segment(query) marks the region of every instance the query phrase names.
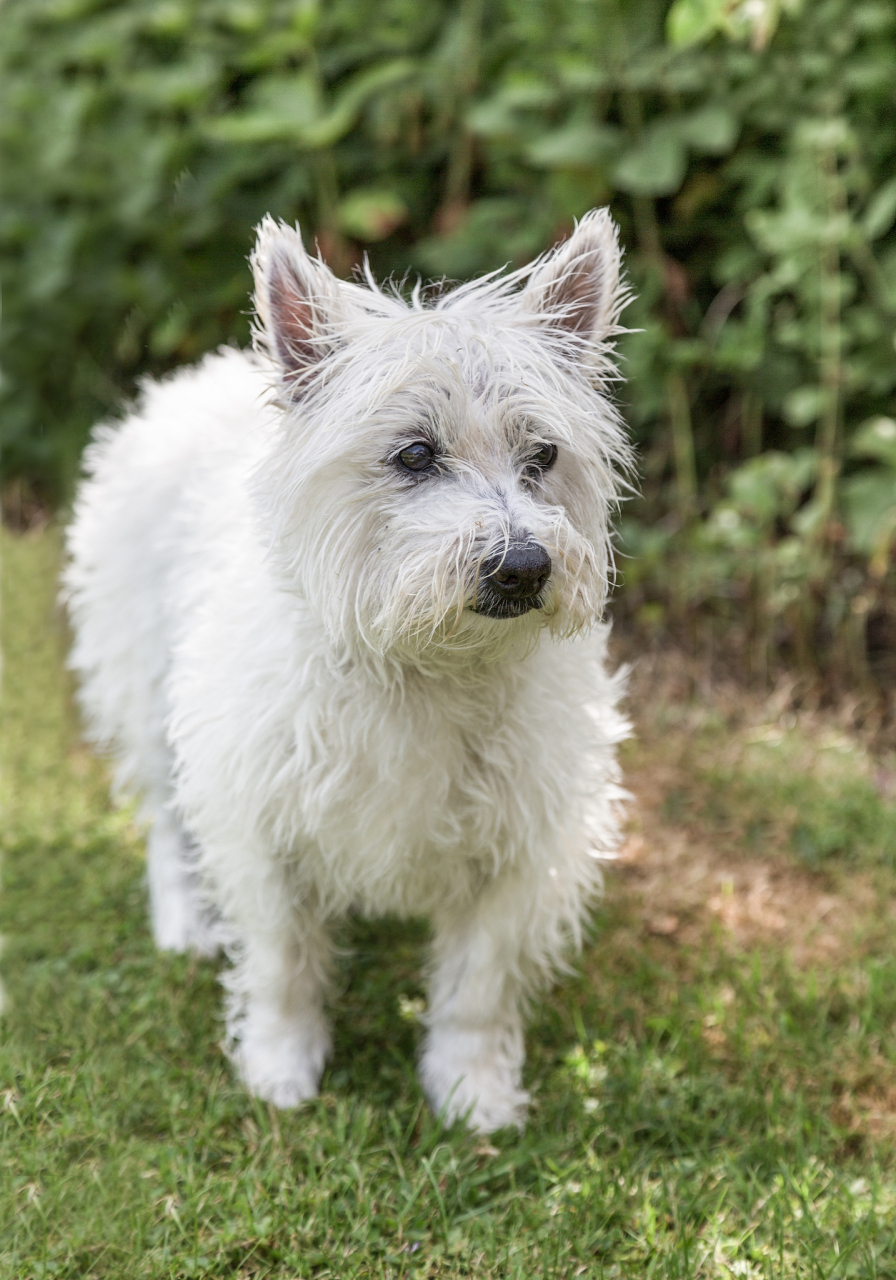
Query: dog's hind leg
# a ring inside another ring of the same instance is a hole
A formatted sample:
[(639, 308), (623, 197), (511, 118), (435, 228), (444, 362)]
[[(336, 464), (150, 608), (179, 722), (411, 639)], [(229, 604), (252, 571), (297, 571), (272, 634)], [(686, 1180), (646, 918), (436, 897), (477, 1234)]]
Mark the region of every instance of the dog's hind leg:
[(181, 825), (167, 800), (161, 798), (156, 802), (144, 802), (144, 812), (149, 814), (151, 823), (147, 840), (147, 876), (153, 937), (158, 949), (179, 952), (191, 950), (202, 956), (214, 956), (220, 945), (214, 912), (204, 900), (195, 867), (196, 851), (192, 841)]
[(331, 1035), (324, 1009), (332, 968), (332, 945), (326, 925), (310, 908), (284, 909), (285, 885), (264, 920), (257, 913), (268, 887), (257, 882), (241, 918), (232, 922), (238, 938), (236, 966), (222, 978), (230, 994), (228, 1013), (228, 1051), (247, 1087), (255, 1095), (287, 1109), (317, 1095), (322, 1070), (331, 1050)]

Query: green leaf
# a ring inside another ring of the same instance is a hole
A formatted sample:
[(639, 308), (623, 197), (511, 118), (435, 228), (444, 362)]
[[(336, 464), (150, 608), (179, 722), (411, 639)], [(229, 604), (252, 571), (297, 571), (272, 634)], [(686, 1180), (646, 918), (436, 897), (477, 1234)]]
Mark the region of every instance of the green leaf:
[(721, 106), (709, 105), (682, 119), (680, 127), (681, 135), (688, 145), (697, 151), (713, 155), (727, 154), (735, 145), (739, 132), (739, 123), (732, 111)]
[(845, 479), (840, 486), (840, 495), (844, 521), (852, 549), (863, 554), (872, 555), (879, 550), (882, 540), (890, 538), (896, 530), (896, 475), (889, 469), (867, 469)]
[(253, 97), (253, 105), (247, 110), (233, 112), (209, 123), (204, 130), (207, 136), (219, 141), (234, 143), (260, 143), (278, 140), (303, 139), (309, 129), (313, 129), (321, 117), (320, 91), (316, 79), (308, 73), (298, 73), (291, 76), (269, 77), (261, 82)]
[(129, 90), (135, 100), (144, 102), (151, 106), (169, 109), (194, 108), (201, 105), (220, 78), (219, 69), (209, 60), (196, 59), (189, 62), (177, 64), (169, 68), (138, 72), (130, 79)]
[(868, 420), (862, 424), (850, 442), (849, 449), (850, 456), (855, 457), (871, 458), (886, 464), (894, 469), (894, 480), (896, 480), (896, 420), (889, 417), (879, 416)]
[(417, 68), (410, 59), (395, 59), (358, 73), (337, 94), (331, 106), (327, 110), (317, 79), (310, 73), (304, 72), (289, 76), (269, 77), (261, 81), (249, 110), (233, 113), (213, 121), (205, 127), (206, 136), (218, 141), (234, 143), (258, 143), (274, 141), (292, 141), (309, 149), (320, 149), (333, 145), (350, 130), (365, 102), (376, 93), (409, 78)]
[(491, 101), (502, 103), (505, 107), (515, 110), (529, 110), (540, 109), (554, 105), (558, 99), (557, 88), (543, 78), (532, 74), (522, 75), (517, 74), (508, 77)]
[(601, 161), (618, 149), (622, 133), (616, 128), (583, 122), (569, 124), (542, 136), (529, 145), (526, 151), (526, 159), (533, 165), (544, 168), (589, 167)]
[(896, 178), (893, 178), (877, 191), (870, 201), (862, 220), (862, 228), (866, 236), (872, 240), (879, 238), (890, 230), (896, 218)]
[(190, 5), (172, 0), (166, 0), (157, 6), (144, 18), (144, 29), (150, 31), (156, 35), (169, 37), (178, 36), (186, 32), (189, 28), (192, 15)]
[(340, 203), (337, 212), (338, 225), (343, 232), (357, 239), (369, 242), (384, 240), (407, 219), (409, 210), (405, 202), (391, 190), (359, 189), (349, 193)]
[(466, 122), (471, 131), (484, 137), (515, 137), (522, 129), (531, 134), (531, 125), (527, 123), (522, 113), (541, 110), (554, 104), (558, 96), (556, 88), (538, 77), (531, 76), (519, 77), (508, 78), (496, 92), (486, 99), (472, 104), (466, 115)]
[(604, 88), (611, 80), (611, 75), (606, 68), (592, 58), (571, 54), (560, 58), (557, 65), (557, 71), (561, 82), (564, 86), (579, 92), (592, 92)]
[(675, 0), (668, 13), (666, 21), (666, 33), (669, 43), (675, 48), (686, 48), (706, 40), (722, 26), (723, 0)]
[(789, 517), (796, 508), (802, 496), (816, 479), (818, 464), (817, 452), (811, 448), (803, 448), (792, 454), (769, 451), (742, 465), (729, 477), (727, 506), (733, 509), (746, 519), (765, 524), (778, 517)]
[(340, 91), (330, 113), (307, 131), (309, 145), (321, 147), (331, 145), (350, 130), (363, 106), (376, 94), (405, 82), (418, 72), (417, 60), (399, 57), (358, 72)]
[(794, 427), (806, 427), (818, 420), (824, 409), (826, 401), (826, 393), (822, 387), (815, 385), (796, 388), (785, 397), (783, 404), (784, 417)]
[(504, 138), (516, 136), (519, 130), (520, 122), (515, 112), (501, 98), (496, 97), (476, 104), (467, 111), (465, 122), (472, 133), (485, 137)]
[(625, 154), (615, 167), (612, 178), (618, 188), (631, 194), (660, 196), (673, 194), (680, 188), (686, 169), (686, 151), (678, 131), (661, 122), (646, 132), (640, 145)]

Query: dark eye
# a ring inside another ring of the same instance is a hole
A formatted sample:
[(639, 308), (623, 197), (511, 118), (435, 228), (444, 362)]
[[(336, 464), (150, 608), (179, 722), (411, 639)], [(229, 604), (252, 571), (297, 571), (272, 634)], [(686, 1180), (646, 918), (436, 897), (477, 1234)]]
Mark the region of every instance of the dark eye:
[(431, 446), (424, 442), (415, 442), (402, 449), (397, 455), (397, 460), (404, 469), (414, 472), (421, 472), (430, 468), (435, 460), (435, 452)]
[(552, 467), (557, 457), (558, 451), (555, 445), (547, 443), (541, 443), (530, 456), (527, 464), (529, 470), (547, 471)]

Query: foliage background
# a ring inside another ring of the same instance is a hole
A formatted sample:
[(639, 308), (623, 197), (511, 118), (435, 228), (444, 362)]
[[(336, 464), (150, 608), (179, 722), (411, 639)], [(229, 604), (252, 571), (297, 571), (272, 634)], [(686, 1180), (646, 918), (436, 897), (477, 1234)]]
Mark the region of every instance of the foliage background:
[[(28, 516), (23, 494), (65, 503), (90, 424), (117, 411), (143, 375), (162, 373), (225, 340), (246, 340), (250, 231), (264, 212), (299, 221), (343, 273), (367, 250), (377, 272), (465, 275), (528, 259), (595, 204), (609, 203), (622, 228), (638, 302), (628, 312), (623, 401), (642, 455), (643, 496), (624, 511), (621, 608), (647, 632), (733, 644), (759, 678), (780, 658), (868, 690), (884, 709), (896, 634), (891, 546), (896, 522), (896, 231), (896, 9), (880, 0), (403, 0), (3, 0), (0, 4), (0, 251), (4, 312), (0, 411), (6, 515)], [(58, 530), (3, 540), (7, 583), (3, 930), (12, 960), (2, 1062), (0, 1270), (11, 1275), (408, 1275), (593, 1275), (894, 1277), (893, 832), (896, 771), (777, 695), (751, 716), (740, 689), (723, 717), (702, 683), (692, 701), (635, 691), (644, 722), (625, 759), (645, 824), (630, 849), (633, 891), (612, 896), (583, 969), (538, 1009), (529, 1068), (539, 1103), (528, 1135), (493, 1148), (443, 1133), (423, 1112), (413, 1073), (420, 939), (414, 927), (358, 926), (325, 1094), (311, 1110), (279, 1119), (247, 1098), (222, 1068), (212, 967), (179, 956), (161, 968), (143, 924), (139, 832), (108, 801), (104, 771), (75, 743), (55, 600)], [(721, 925), (760, 904), (768, 929), (734, 947)], [(665, 881), (640, 861), (652, 847), (669, 867)], [(792, 938), (811, 954), (795, 965)]]
[(457, 0), (327, 0), (6, 0), (0, 11), (0, 243), (3, 268), (2, 426), (4, 476), (22, 478), (52, 502), (67, 498), (90, 424), (116, 411), (142, 375), (160, 373), (225, 341), (247, 339), (248, 251), (253, 226), (266, 211), (301, 224), (338, 272), (348, 273), (366, 251), (378, 273), (465, 276), (529, 258), (561, 235), (591, 206), (609, 203), (622, 228), (638, 302), (627, 313), (624, 404), (643, 459), (643, 495), (621, 522), (626, 608), (646, 627), (736, 635), (752, 670), (762, 675), (776, 655), (862, 683), (889, 681), (886, 658), (896, 638), (889, 557), (896, 520), (896, 231), (896, 9), (882, 0), (788, 0)]

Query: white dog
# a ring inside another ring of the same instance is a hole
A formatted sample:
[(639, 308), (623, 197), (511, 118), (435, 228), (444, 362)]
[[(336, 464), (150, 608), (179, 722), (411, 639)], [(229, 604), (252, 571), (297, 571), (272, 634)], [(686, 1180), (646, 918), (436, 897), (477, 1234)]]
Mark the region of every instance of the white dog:
[(220, 928), (234, 964), (227, 974), (229, 1051), (248, 1089), (283, 1108), (315, 1095), (331, 1041), (324, 1009), (332, 958), (330, 927), (344, 913), (429, 915), (434, 929), (421, 1079), (432, 1108), (482, 1131), (523, 1122), (522, 1021), (527, 999), (559, 969), (599, 883), (599, 858), (617, 845), (620, 800), (614, 749), (627, 728), (616, 708), (620, 681), (604, 671), (605, 628), (599, 625), (611, 569), (608, 523), (629, 453), (606, 387), (615, 376), (607, 347), (625, 300), (616, 232), (606, 210), (585, 216), (569, 240), (522, 271), (412, 298), (337, 279), (303, 248), (299, 232), (265, 219), (253, 258), (259, 323), (256, 355), (227, 348), (163, 382), (146, 384), (138, 407), (124, 423), (97, 431), (70, 533), (66, 586), (76, 637), (73, 655), (91, 737), (118, 759), (117, 784), (140, 794), (149, 824), (148, 871), (154, 935), (160, 948), (213, 950)]

